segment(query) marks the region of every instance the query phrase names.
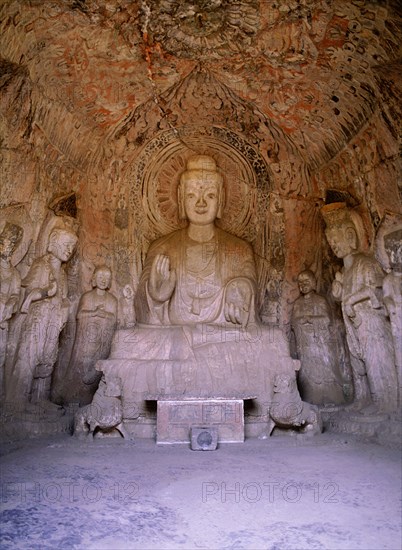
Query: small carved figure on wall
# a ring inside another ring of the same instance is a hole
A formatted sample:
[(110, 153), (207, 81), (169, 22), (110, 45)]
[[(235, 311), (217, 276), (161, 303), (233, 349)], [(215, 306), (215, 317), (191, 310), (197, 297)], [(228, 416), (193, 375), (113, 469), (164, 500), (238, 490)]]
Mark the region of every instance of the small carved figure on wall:
[(67, 278), (62, 264), (70, 259), (74, 251), (77, 241), (77, 237), (72, 231), (61, 228), (56, 228), (51, 232), (48, 243), (47, 254), (34, 261), (28, 274), (22, 282), (22, 286), (26, 289), (25, 298), (21, 307), (21, 312), (25, 317), (18, 344), (15, 363), (12, 371), (6, 381), (6, 393), (8, 401), (16, 403), (41, 402), (45, 404), (49, 401), (51, 378), (58, 351), (59, 336), (67, 321), (69, 306), (69, 301), (67, 297)]
[(11, 257), (21, 241), (23, 234), (23, 230), (20, 226), (7, 222), (0, 236), (0, 393), (3, 397), (4, 389), (4, 367), (6, 355), (9, 329), (9, 321), (12, 316), (17, 311), (21, 287), (21, 278), (19, 272), (11, 263)]
[(299, 387), (302, 398), (306, 401), (317, 405), (332, 404), (341, 404), (345, 401), (343, 393), (343, 382), (338, 362), (338, 342), (334, 334), (332, 323), (332, 314), (327, 300), (316, 293), (316, 279), (314, 273), (308, 269), (300, 273), (297, 280), (301, 295), (294, 304), (291, 323), (296, 339), (298, 357), (301, 362), (298, 378)]
[(70, 362), (64, 386), (65, 390), (65, 401), (72, 402), (79, 402), (82, 406), (90, 403), (100, 381), (101, 373), (95, 369), (95, 363), (100, 359), (106, 359), (109, 354), (111, 344), (117, 321), (117, 298), (108, 290), (111, 284), (112, 272), (108, 266), (102, 265), (95, 269), (92, 279), (93, 289), (83, 294), (78, 307), (76, 333), (73, 352)]
[(390, 318), (395, 354), (395, 361), (397, 370), (399, 391), (399, 403), (401, 403), (402, 397), (402, 228), (387, 234), (384, 238), (384, 247), (389, 259), (389, 263), (392, 271), (385, 277), (383, 285), (384, 302)]
[[(336, 256), (343, 259), (344, 267), (342, 272), (338, 272), (332, 286), (333, 297), (341, 302), (343, 315), (346, 328), (354, 379), (355, 398), (361, 408), (368, 404), (370, 395), (374, 406), (368, 410), (380, 412), (389, 412), (397, 409), (397, 381), (392, 340), (391, 328), (384, 305), (382, 291), (384, 274), (378, 262), (371, 256), (362, 252), (363, 226), (360, 216), (342, 203), (333, 203), (323, 207), (322, 212), (327, 226), (326, 231), (327, 240)], [(369, 395), (366, 389), (368, 380)]]
[(126, 328), (134, 327), (135, 323), (134, 300), (134, 291), (131, 285), (128, 284), (123, 287), (122, 293), (121, 305), (122, 315), (122, 326)]

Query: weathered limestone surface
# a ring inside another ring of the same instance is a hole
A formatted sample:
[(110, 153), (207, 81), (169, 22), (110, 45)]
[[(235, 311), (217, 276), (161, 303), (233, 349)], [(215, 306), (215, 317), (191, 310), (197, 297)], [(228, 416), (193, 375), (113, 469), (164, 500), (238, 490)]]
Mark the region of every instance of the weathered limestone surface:
[(179, 218), (187, 220), (187, 226), (155, 241), (149, 249), (135, 299), (137, 324), (135, 332), (126, 329), (117, 331), (109, 359), (97, 362), (97, 368), (109, 376), (117, 375), (122, 381), (123, 419), (132, 420), (133, 405), (145, 400), (217, 399), (245, 399), (256, 398), (259, 404), (267, 403), (272, 397), (274, 376), (282, 371), (295, 380), (298, 363), (290, 357), (289, 346), (280, 328), (263, 326), (259, 320), (257, 302), (257, 281), (253, 251), (249, 244), (216, 226), (224, 211), (225, 175), (221, 173), (212, 157), (205, 155), (189, 156), (178, 187)]
[[(383, 237), (378, 237), (385, 216), (401, 214), (400, 164), (402, 16), (398, 1), (299, 0), (295, 2), (259, 2), (255, 0), (125, 2), (8, 0), (0, 6), (0, 229), (8, 222), (21, 226), (25, 233), (10, 262), (23, 281), (39, 259), (44, 257), (54, 218), (69, 217), (79, 238), (75, 253), (65, 264), (67, 309), (55, 337), (52, 398), (61, 403), (68, 370), (77, 368), (82, 344), (74, 346), (80, 297), (90, 288), (95, 267), (106, 264), (114, 273), (110, 291), (117, 299), (117, 326), (136, 333), (138, 325), (132, 301), (142, 283), (149, 244), (185, 227), (177, 208), (177, 175), (183, 172), (190, 155), (211, 155), (226, 177), (225, 208), (218, 228), (245, 242), (254, 250), (256, 314), (264, 323), (290, 336), (292, 305), (298, 296), (296, 280), (299, 273), (310, 268), (317, 277), (317, 292), (337, 309), (330, 287), (343, 262), (335, 256), (326, 242), (320, 208), (326, 203), (343, 201), (360, 212), (366, 233), (365, 253), (378, 258), (384, 270), (390, 270), (389, 261), (378, 253)], [(7, 322), (6, 373), (13, 373), (22, 326), (22, 292), (17, 307)], [(383, 289), (391, 314), (395, 266)]]
[(35, 261), (28, 274), (23, 280), (21, 284), (25, 291), (24, 299), (20, 309), (21, 328), (14, 362), (9, 370), (6, 380), (6, 400), (10, 403), (23, 403), (49, 401), (51, 388), (51, 379), (58, 352), (58, 338), (67, 321), (69, 304), (67, 296), (67, 278), (62, 265), (69, 260), (72, 255), (77, 242), (77, 236), (72, 232), (64, 228), (55, 228), (50, 235), (46, 254)]
[(402, 229), (395, 229), (384, 236), (384, 243), (385, 249), (388, 255), (390, 266), (392, 271), (385, 277), (383, 285), (384, 301), (390, 320), (393, 340), (395, 359), (395, 364), (397, 369), (399, 396), (399, 400), (401, 403), (402, 391)]
[(371, 399), (375, 407), (381, 412), (396, 411), (398, 396), (398, 383), (391, 329), (391, 325), (384, 305), (383, 288), (384, 273), (379, 264), (372, 256), (364, 253), (364, 240), (361, 219), (357, 212), (346, 208), (345, 203), (333, 203), (323, 207), (322, 211), (327, 226), (326, 235), (329, 243), (336, 256), (343, 259), (344, 266), (341, 272), (337, 273), (331, 289), (336, 300), (341, 301), (343, 316), (347, 332), (347, 339), (350, 352), (353, 359), (355, 388), (356, 392), (355, 398), (362, 406), (367, 398), (367, 382)]
[(334, 315), (326, 299), (316, 293), (316, 279), (311, 270), (305, 270), (298, 275), (298, 283), (301, 295), (294, 304), (292, 314), (292, 328), (295, 334), (298, 356), (302, 362), (298, 374), (298, 382), (302, 398), (307, 402), (318, 405), (333, 404), (341, 404), (345, 402), (345, 397), (343, 391), (343, 381), (340, 366), (340, 360), (342, 356), (342, 342), (336, 330)]
[(95, 368), (96, 362), (101, 359), (105, 359), (109, 356), (112, 340), (116, 326), (117, 316), (117, 298), (107, 290), (111, 285), (112, 272), (107, 266), (98, 266), (95, 270), (92, 280), (93, 289), (83, 294), (79, 303), (77, 315), (77, 325), (72, 354), (67, 372), (64, 379), (59, 381), (60, 388), (58, 393), (62, 396), (60, 400), (64, 403), (76, 402), (85, 405), (91, 402), (102, 376)]
[(11, 265), (11, 258), (22, 238), (23, 230), (20, 226), (7, 222), (0, 235), (0, 393), (3, 398), (4, 394), (4, 371), (7, 349), (9, 326), (9, 321), (16, 312), (18, 308), (21, 288), (21, 279), (20, 274), (16, 268)]

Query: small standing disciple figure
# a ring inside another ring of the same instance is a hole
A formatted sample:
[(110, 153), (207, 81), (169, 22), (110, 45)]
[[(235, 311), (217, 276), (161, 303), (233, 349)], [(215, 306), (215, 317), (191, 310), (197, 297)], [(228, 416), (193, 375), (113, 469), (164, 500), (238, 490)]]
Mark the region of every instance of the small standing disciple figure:
[(76, 335), (73, 352), (70, 362), (65, 385), (64, 401), (77, 402), (83, 405), (90, 404), (97, 389), (102, 373), (95, 369), (95, 365), (98, 360), (108, 358), (112, 340), (116, 328), (118, 303), (115, 296), (108, 290), (111, 284), (112, 276), (110, 268), (104, 265), (96, 268), (92, 278), (93, 289), (83, 294), (78, 307)]
[(63, 265), (72, 257), (77, 241), (77, 236), (71, 230), (56, 228), (51, 232), (48, 243), (47, 253), (33, 262), (28, 274), (22, 282), (22, 286), (26, 289), (25, 298), (21, 307), (21, 313), (25, 316), (17, 348), (16, 359), (13, 369), (6, 381), (6, 390), (7, 400), (14, 403), (41, 403), (48, 407), (50, 393), (51, 379), (58, 352), (59, 336), (67, 321), (69, 309), (67, 278)]
[(122, 293), (121, 307), (122, 315), (122, 326), (126, 328), (134, 327), (135, 325), (134, 297), (134, 291), (132, 287), (128, 284), (123, 287)]
[(11, 263), (11, 258), (14, 252), (21, 241), (23, 234), (23, 230), (20, 226), (7, 222), (0, 236), (0, 392), (2, 397), (4, 392), (4, 367), (6, 356), (7, 345), (9, 329), (9, 321), (12, 316), (17, 311), (21, 288), (21, 278), (18, 271)]
[(395, 361), (397, 370), (399, 391), (399, 401), (401, 404), (402, 396), (402, 228), (385, 235), (384, 240), (384, 245), (392, 271), (385, 277), (383, 285), (384, 302), (390, 318), (395, 354)]
[(316, 293), (316, 279), (314, 273), (308, 269), (300, 273), (298, 277), (298, 283), (301, 295), (294, 304), (292, 316), (292, 327), (296, 340), (298, 357), (302, 363), (298, 375), (298, 381), (301, 395), (303, 400), (316, 405), (335, 404), (344, 404), (343, 383), (337, 356), (337, 341), (334, 337), (331, 311), (326, 298)]
[[(332, 286), (333, 297), (340, 301), (347, 333), (347, 340), (351, 358), (354, 381), (356, 405), (363, 407), (368, 404), (367, 397), (375, 405), (366, 409), (367, 413), (385, 413), (397, 410), (397, 374), (395, 366), (391, 327), (384, 304), (382, 288), (384, 277), (384, 273), (379, 264), (374, 258), (362, 251), (364, 233), (362, 221), (357, 212), (347, 208), (344, 203), (334, 203), (323, 207), (322, 212), (327, 226), (326, 231), (327, 240), (336, 256), (343, 259), (344, 266), (342, 272), (338, 272)], [(369, 394), (366, 393), (366, 377), (368, 384)]]

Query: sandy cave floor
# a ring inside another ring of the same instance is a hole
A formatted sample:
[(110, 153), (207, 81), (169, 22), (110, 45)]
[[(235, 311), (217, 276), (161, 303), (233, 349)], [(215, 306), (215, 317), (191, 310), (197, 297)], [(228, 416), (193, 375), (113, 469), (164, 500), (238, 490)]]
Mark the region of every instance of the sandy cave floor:
[(157, 446), (152, 440), (138, 440), (134, 443), (120, 439), (97, 439), (91, 442), (81, 442), (70, 436), (59, 436), (4, 445), (1, 465), (2, 511), (0, 549), (7, 549), (160, 549), (245, 548), (278, 550), (287, 549), (401, 549), (401, 456), (398, 450), (358, 441), (352, 437), (325, 433), (310, 440), (281, 436), (264, 441), (249, 439), (243, 444), (224, 444), (215, 452), (192, 452), (187, 445)]

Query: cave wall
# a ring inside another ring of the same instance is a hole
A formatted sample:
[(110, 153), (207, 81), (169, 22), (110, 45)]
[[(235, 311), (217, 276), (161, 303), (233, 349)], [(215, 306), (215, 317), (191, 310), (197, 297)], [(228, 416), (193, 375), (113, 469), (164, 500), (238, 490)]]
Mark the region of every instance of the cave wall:
[(374, 250), (376, 233), (386, 213), (400, 214), (400, 181), (401, 13), (397, 2), (303, 0), (283, 2), (253, 0), (206, 2), (96, 0), (63, 2), (7, 1), (1, 6), (1, 179), (0, 214), (3, 219), (22, 220), (27, 229), (17, 267), (24, 277), (35, 257), (41, 255), (55, 216), (68, 215), (79, 230), (79, 246), (68, 268), (71, 305), (70, 326), (65, 332), (59, 368), (61, 374), (71, 352), (75, 314), (80, 294), (89, 289), (94, 266), (106, 263), (113, 269), (112, 291), (120, 301), (119, 320), (123, 326), (124, 287), (130, 284), (135, 292), (149, 242), (179, 225), (174, 197), (178, 176), (190, 152), (211, 153), (226, 174), (229, 200), (222, 223), (224, 228), (252, 242), (258, 263), (260, 311), (264, 321), (288, 326), (291, 304), (298, 295), (296, 275), (308, 266), (318, 275), (320, 292), (327, 294), (338, 263), (325, 243), (320, 208), (330, 196), (343, 196), (364, 215), (370, 248)]

